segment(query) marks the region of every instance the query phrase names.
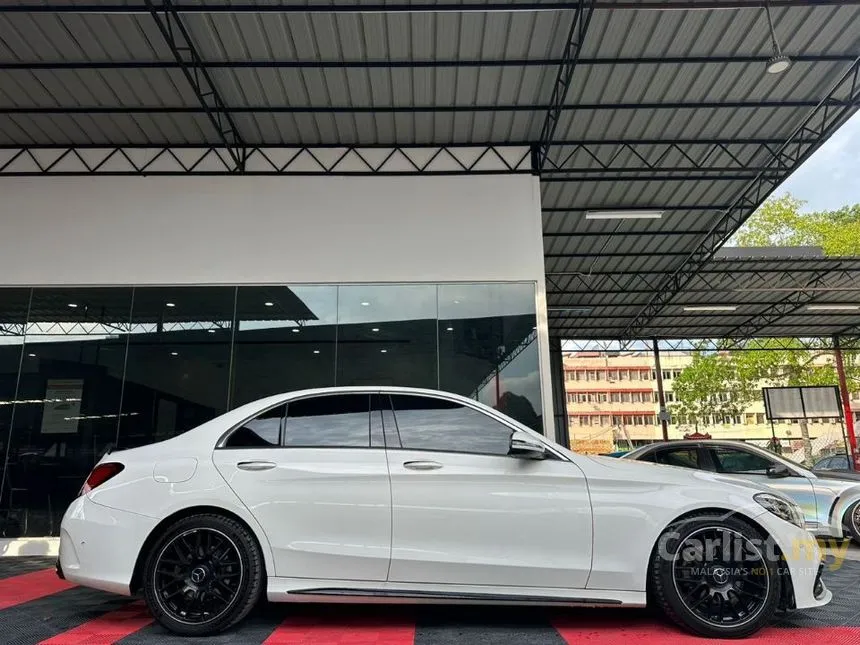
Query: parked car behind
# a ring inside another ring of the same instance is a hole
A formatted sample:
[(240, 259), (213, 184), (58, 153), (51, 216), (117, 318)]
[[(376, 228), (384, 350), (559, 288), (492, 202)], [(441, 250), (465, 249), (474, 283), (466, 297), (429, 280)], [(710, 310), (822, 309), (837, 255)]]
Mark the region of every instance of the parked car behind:
[(734, 476), (768, 485), (789, 496), (797, 502), (803, 510), (807, 529), (815, 535), (840, 538), (849, 537), (860, 545), (860, 474), (851, 472), (814, 471), (783, 457), (753, 445), (737, 441), (698, 440), (664, 442), (647, 445), (625, 454), (622, 458), (714, 472)]

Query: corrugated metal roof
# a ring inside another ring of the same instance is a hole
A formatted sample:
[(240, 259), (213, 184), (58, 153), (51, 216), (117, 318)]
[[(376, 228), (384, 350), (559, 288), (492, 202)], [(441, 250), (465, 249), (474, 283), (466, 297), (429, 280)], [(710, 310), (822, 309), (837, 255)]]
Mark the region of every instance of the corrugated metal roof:
[[(609, 336), (624, 329), (694, 251), (746, 187), (860, 51), (860, 2), (802, 3), (772, 1), (775, 28), (783, 49), (796, 60), (784, 75), (764, 74), (764, 61), (772, 52), (765, 14), (754, 1), (734, 9), (621, 10), (636, 3), (597, 3), (561, 114), (541, 188), (550, 305), (592, 307), (588, 317), (558, 311), (551, 316), (552, 334)], [(246, 110), (232, 115), (241, 139), (249, 145), (360, 145), (538, 143), (574, 11), (516, 0), (526, 11), (500, 11), (505, 0), (497, 1), (491, 11), (334, 11), (326, 0), (310, 0), (311, 12), (294, 6), (260, 14), (248, 8), (286, 4), (275, 0), (233, 2), (230, 11), (183, 11), (182, 19), (226, 106)], [(149, 13), (135, 0), (26, 0), (32, 11), (9, 12), (10, 2), (0, 8), (0, 145), (217, 145), (220, 139)], [(697, 325), (733, 325), (778, 296), (765, 294), (728, 316), (682, 316), (667, 306), (643, 333), (663, 334)], [(642, 207), (667, 209), (660, 220), (585, 220), (585, 210)], [(728, 294), (693, 282), (676, 299), (693, 302)], [(792, 277), (800, 285), (818, 265), (810, 261), (788, 264)], [(183, 9), (201, 8), (196, 0), (175, 2)], [(94, 9), (75, 13), (61, 9), (84, 5)], [(208, 5), (224, 7), (230, 2), (209, 0)], [(824, 331), (837, 327), (821, 317)], [(122, 10), (99, 13), (98, 5)], [(738, 281), (758, 280), (745, 272)], [(572, 171), (553, 171), (553, 163)]]

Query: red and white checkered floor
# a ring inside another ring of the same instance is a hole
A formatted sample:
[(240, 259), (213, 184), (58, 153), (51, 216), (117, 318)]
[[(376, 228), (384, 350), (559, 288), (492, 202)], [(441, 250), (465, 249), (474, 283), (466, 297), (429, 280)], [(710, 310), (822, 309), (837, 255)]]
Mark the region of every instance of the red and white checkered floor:
[[(578, 610), (424, 606), (336, 605), (327, 606), (276, 604), (263, 605), (235, 630), (203, 640), (175, 637), (152, 621), (142, 601), (77, 587), (55, 577), (52, 559), (28, 557), (0, 557), (0, 643), (13, 644), (91, 645), (113, 643), (146, 645), (172, 643), (314, 645), (561, 645), (610, 645), (681, 645), (691, 643), (718, 643), (690, 636), (646, 610)], [(825, 581), (834, 593), (834, 600), (827, 608), (791, 613), (744, 643), (784, 645), (860, 645), (860, 562), (847, 561), (835, 571), (825, 571)]]

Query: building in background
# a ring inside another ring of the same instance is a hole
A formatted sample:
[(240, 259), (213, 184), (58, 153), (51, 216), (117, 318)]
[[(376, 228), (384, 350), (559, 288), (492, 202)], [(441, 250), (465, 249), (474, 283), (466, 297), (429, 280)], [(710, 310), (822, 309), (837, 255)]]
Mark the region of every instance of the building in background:
[[(654, 358), (651, 352), (608, 353), (598, 352), (578, 352), (564, 355), (566, 403), (571, 450), (587, 453), (605, 453), (662, 440), (662, 429), (659, 419), (659, 402)], [(776, 435), (789, 453), (802, 452), (800, 426), (797, 422), (770, 423), (766, 418), (763, 400), (758, 400), (738, 415), (710, 419), (708, 423), (698, 425), (669, 422), (669, 439), (678, 439), (695, 432), (706, 433), (717, 439), (751, 440), (763, 446)], [(841, 423), (817, 419), (810, 422), (809, 431), (815, 454), (843, 449), (843, 428)], [(670, 411), (675, 400), (672, 388), (673, 382), (694, 359), (691, 352), (661, 352), (661, 370), (667, 407)], [(860, 415), (854, 411), (855, 420), (860, 420)], [(860, 400), (856, 392), (851, 399)]]

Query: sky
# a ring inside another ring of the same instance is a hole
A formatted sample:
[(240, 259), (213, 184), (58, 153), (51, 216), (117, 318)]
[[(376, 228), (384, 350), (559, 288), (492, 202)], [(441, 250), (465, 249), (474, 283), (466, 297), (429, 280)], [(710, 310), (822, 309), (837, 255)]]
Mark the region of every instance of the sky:
[(777, 189), (773, 196), (780, 196), (788, 193), (807, 202), (803, 210), (807, 212), (836, 209), (846, 205), (860, 203), (860, 112), (856, 112), (841, 128), (794, 173)]

